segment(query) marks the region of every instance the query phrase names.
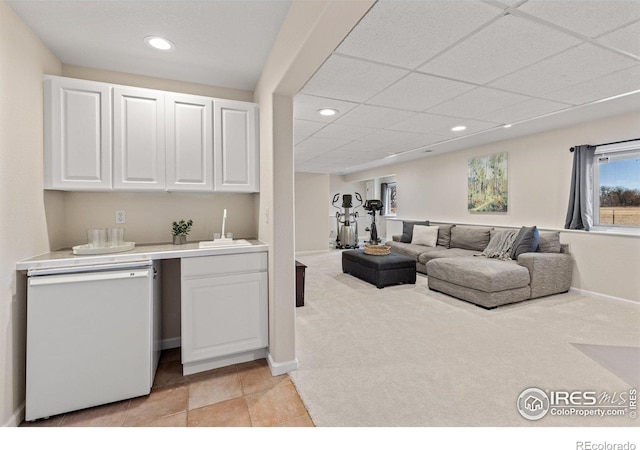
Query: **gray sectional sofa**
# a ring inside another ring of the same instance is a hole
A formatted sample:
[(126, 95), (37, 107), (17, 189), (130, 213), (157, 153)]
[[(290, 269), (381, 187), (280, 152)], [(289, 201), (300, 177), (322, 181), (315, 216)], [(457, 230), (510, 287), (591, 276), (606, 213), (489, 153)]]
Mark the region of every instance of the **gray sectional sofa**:
[[(432, 226), (438, 226), (436, 246), (427, 246), (411, 242), (411, 237), (405, 234), (394, 236), (392, 241), (385, 242), (391, 247), (392, 252), (412, 257), (416, 262), (416, 270), (427, 275), (429, 288), (467, 301), (486, 308), (492, 308), (502, 305), (568, 291), (570, 287), (573, 269), (573, 259), (568, 250), (568, 246), (560, 244), (558, 232), (540, 232), (535, 251), (526, 251), (517, 255), (517, 259), (500, 258), (492, 258), (481, 255), (496, 234), (509, 230), (478, 226), (464, 226), (452, 224), (433, 223)], [(405, 221), (404, 228), (405, 232), (410, 228)], [(510, 229), (516, 234), (519, 229)]]

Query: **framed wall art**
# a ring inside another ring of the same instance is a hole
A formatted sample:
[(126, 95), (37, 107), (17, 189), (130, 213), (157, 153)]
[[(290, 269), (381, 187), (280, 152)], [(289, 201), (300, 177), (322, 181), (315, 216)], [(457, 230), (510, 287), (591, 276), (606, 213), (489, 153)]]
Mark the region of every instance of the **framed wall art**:
[(468, 211), (472, 213), (506, 213), (508, 209), (508, 160), (507, 153), (503, 152), (490, 155), (472, 158), (468, 160)]

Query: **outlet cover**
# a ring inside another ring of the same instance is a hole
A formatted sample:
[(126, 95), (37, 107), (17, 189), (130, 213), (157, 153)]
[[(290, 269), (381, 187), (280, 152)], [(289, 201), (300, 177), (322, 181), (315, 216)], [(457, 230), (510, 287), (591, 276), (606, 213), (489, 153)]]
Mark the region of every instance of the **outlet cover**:
[(122, 224), (126, 223), (126, 219), (125, 212), (124, 210), (116, 210), (115, 213), (115, 223), (118, 224)]

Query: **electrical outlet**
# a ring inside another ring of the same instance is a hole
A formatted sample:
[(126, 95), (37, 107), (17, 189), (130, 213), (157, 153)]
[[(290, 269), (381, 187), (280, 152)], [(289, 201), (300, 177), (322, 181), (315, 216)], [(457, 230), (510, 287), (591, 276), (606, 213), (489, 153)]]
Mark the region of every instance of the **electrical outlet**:
[(126, 223), (126, 219), (125, 212), (124, 210), (116, 210), (115, 213), (115, 223), (118, 224), (122, 224)]

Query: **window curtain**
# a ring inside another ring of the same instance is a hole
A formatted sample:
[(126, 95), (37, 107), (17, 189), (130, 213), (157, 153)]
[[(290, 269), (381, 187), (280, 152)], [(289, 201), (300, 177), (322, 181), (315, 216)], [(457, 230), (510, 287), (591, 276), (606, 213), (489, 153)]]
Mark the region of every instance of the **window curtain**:
[(573, 229), (589, 231), (593, 225), (594, 198), (593, 183), (593, 166), (596, 147), (588, 145), (574, 146), (573, 165), (568, 209), (565, 222), (565, 229)]

